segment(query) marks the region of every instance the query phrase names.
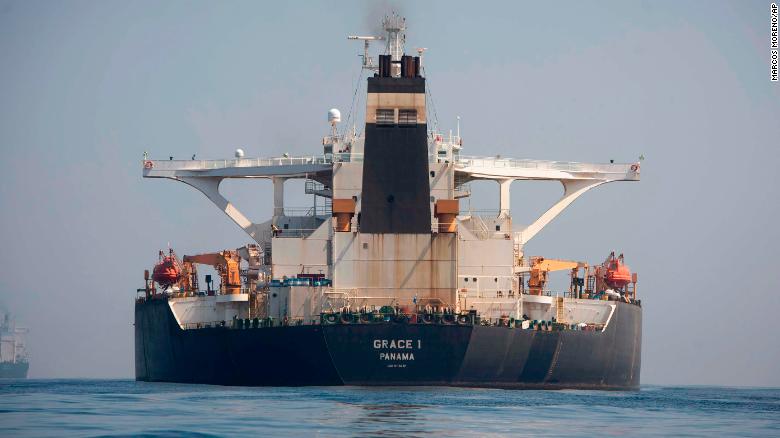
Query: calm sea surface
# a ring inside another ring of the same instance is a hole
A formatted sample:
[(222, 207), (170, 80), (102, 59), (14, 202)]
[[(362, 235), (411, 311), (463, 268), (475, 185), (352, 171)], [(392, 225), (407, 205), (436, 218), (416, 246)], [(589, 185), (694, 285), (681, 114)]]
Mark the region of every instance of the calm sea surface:
[(203, 436), (457, 436), (600, 436), (617, 435), (638, 436), (780, 436), (780, 389), (755, 389), (708, 387), (672, 387), (648, 386), (637, 392), (556, 391), (518, 391), (427, 387), (409, 388), (318, 387), (314, 388), (241, 388), (195, 385), (144, 383), (126, 380), (0, 380), (0, 437), (29, 436), (179, 436), (183, 434)]

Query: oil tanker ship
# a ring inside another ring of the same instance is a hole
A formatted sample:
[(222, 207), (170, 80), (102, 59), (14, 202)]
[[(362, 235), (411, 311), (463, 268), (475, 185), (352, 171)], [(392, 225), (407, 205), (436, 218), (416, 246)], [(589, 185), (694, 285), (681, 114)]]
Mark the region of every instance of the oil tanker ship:
[(23, 379), (27, 377), (29, 366), (24, 341), (24, 334), (27, 333), (27, 329), (22, 327), (18, 327), (12, 319), (10, 314), (4, 312), (0, 321), (0, 378), (18, 378)]
[[(422, 48), (413, 56), (404, 54), (406, 20), (394, 14), (382, 20), (386, 35), (348, 37), (363, 42), (362, 64), (366, 77), (364, 129), (339, 128), (340, 111), (329, 110), (330, 133), (322, 139), (322, 154), (302, 157), (247, 158), (239, 148), (234, 158), (221, 160), (143, 160), (143, 177), (178, 180), (200, 191), (250, 236), (252, 242), (240, 248), (179, 257), (172, 249), (161, 251), (135, 302), (135, 372), (137, 380), (235, 385), (437, 385), (512, 388), (637, 390), (640, 380), (642, 309), (637, 294), (637, 278), (614, 252), (599, 264), (524, 255), (525, 244), (584, 192), (608, 182), (640, 180), (640, 162), (597, 164), (465, 156), (459, 130), (445, 134), (429, 128)], [(513, 225), (509, 190), (514, 181), (559, 180), (564, 195), (528, 226)], [(273, 217), (255, 224), (219, 192), (224, 178), (264, 178), (273, 181)], [(501, 196), (497, 210), (487, 213), (469, 208), (472, 181), (495, 181)], [(312, 196), (312, 205), (304, 210), (285, 207), (285, 181), (304, 180), (304, 192)], [(555, 271), (569, 273), (569, 288), (557, 292), (550, 290), (549, 274)], [(215, 269), (219, 284), (206, 274), (203, 288), (197, 269), (205, 265)], [(385, 45), (376, 62), (368, 52), (372, 41)]]

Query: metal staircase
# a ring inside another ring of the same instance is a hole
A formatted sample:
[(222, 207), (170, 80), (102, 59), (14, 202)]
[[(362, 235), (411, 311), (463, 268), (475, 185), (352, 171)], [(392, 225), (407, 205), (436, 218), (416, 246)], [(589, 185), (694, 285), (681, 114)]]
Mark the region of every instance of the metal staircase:
[[(318, 215), (330, 215), (332, 211), (332, 190), (319, 182), (312, 180), (305, 180), (305, 193), (314, 195), (314, 204), (311, 210), (311, 214), (315, 216)], [(323, 205), (318, 205), (317, 198), (320, 197), (324, 199)]]

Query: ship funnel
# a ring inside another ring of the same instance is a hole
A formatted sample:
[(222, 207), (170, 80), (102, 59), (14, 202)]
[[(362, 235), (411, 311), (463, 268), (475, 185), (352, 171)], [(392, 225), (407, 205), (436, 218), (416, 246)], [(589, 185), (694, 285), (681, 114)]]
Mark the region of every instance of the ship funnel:
[[(425, 88), (425, 79), (420, 74), (420, 57), (404, 55), (405, 29), (405, 19), (393, 14), (384, 18), (382, 24), (387, 34), (386, 53), (379, 56), (378, 73), (367, 79), (366, 116), (361, 202), (358, 223), (362, 234), (432, 234), (431, 197), (429, 175)], [(353, 210), (347, 208), (342, 219), (343, 229), (348, 230), (348, 216)], [(448, 217), (441, 220), (450, 224), (454, 221)]]

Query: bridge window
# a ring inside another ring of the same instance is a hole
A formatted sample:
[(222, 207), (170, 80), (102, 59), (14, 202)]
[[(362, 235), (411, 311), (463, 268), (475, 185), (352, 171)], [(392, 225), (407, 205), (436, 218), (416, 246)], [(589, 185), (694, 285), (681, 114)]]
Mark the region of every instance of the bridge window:
[(376, 109), (376, 124), (381, 125), (388, 125), (395, 124), (395, 117), (393, 109)]
[(400, 109), (399, 112), (399, 116), (398, 125), (406, 125), (417, 124), (417, 110), (413, 109)]

